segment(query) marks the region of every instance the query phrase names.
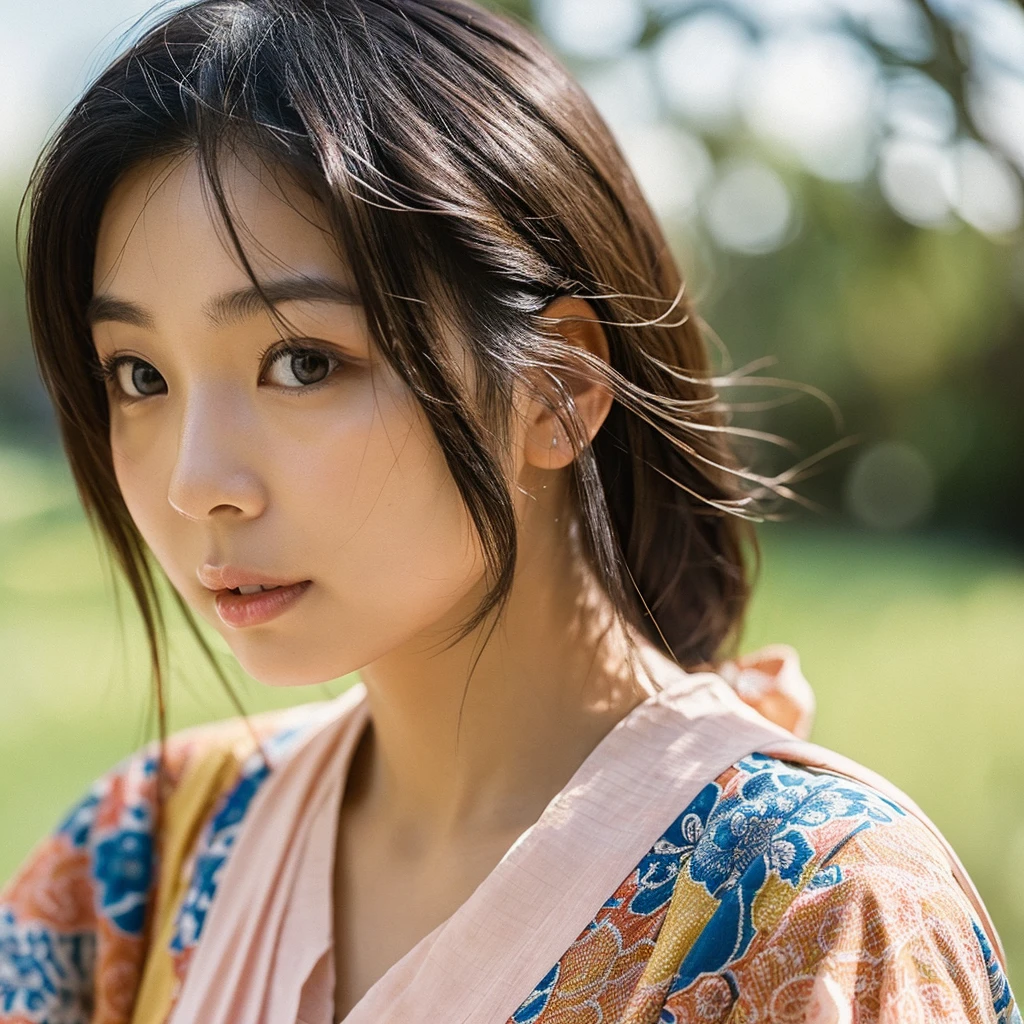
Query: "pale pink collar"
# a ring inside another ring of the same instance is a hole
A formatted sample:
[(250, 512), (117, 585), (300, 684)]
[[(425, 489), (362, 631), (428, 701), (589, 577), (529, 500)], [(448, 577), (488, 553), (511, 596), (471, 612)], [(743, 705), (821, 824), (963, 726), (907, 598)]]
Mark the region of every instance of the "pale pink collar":
[[(504, 1024), (590, 922), (600, 907), (702, 788), (730, 765), (770, 740), (789, 736), (745, 707), (717, 675), (690, 675), (682, 684), (660, 692), (633, 710), (610, 731), (534, 824), (517, 841), (464, 904), (376, 983), (345, 1019), (345, 1024), (425, 1024), (442, 1019), (448, 1024)], [(326, 1024), (330, 1017), (309, 1019), (308, 1024)]]
[[(699, 673), (648, 699), (619, 722), (461, 908), (394, 965), (347, 1016), (345, 1024), (436, 1021), (442, 1008), (445, 1023), (503, 1024), (677, 815), (710, 779), (769, 739), (790, 736), (747, 708), (717, 674)], [(336, 825), (348, 762), (368, 717), (365, 690), (359, 685), (338, 699), (336, 710), (266, 781), (255, 798), (225, 869), (171, 1022), (175, 1024), (330, 1024), (333, 1003), (332, 911), (330, 898)]]
[[(748, 656), (731, 677), (748, 704), (717, 673), (693, 673), (639, 705), (608, 733), (532, 827), (525, 831), (464, 905), (387, 971), (345, 1018), (344, 1024), (504, 1024), (594, 917), (595, 913), (697, 793), (730, 765), (754, 751), (774, 752), (862, 778), (867, 770), (804, 742), (751, 709), (752, 703), (802, 729), (809, 725), (808, 691), (792, 648), (775, 646), (763, 662)], [(331, 1024), (333, 1012), (332, 891), (333, 856), (343, 783), (354, 747), (369, 717), (364, 689), (359, 685), (335, 702), (334, 714), (271, 775), (254, 800), (218, 888), (171, 1024)], [(885, 781), (870, 777), (915, 812), (921, 812)]]
[[(368, 717), (364, 688), (357, 685), (322, 709), (316, 726), (274, 769), (256, 794), (223, 871), (197, 947), (169, 1024), (291, 1024), (296, 1021), (302, 986), (332, 942), (331, 899), (334, 849), (340, 800), (350, 758)], [(333, 982), (328, 993), (333, 1000)]]

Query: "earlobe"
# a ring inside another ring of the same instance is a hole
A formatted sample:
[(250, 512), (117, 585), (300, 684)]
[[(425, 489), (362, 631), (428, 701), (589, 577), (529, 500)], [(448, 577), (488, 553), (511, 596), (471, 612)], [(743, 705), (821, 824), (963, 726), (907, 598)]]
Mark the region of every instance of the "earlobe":
[[(572, 463), (580, 445), (589, 444), (603, 423), (611, 407), (613, 396), (607, 382), (581, 359), (574, 366), (566, 359), (565, 372), (546, 370), (546, 379), (536, 381), (536, 393), (527, 410), (526, 461), (534, 466), (543, 469), (560, 469)], [(607, 365), (609, 361), (609, 346), (606, 333), (593, 308), (586, 300), (573, 296), (562, 296), (551, 302), (540, 315), (541, 332), (552, 337), (552, 341), (597, 358)], [(577, 426), (581, 436), (574, 440), (566, 430), (573, 414), (565, 395), (570, 396), (578, 420)]]

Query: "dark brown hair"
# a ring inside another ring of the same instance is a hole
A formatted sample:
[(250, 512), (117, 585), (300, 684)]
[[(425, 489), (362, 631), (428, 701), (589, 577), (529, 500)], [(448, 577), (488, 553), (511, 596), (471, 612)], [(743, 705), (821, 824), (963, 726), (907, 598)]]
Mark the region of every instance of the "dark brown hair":
[[(26, 271), (30, 324), (41, 372), (56, 408), (65, 447), (85, 507), (106, 538), (143, 614), (159, 696), (163, 658), (158, 573), (119, 493), (112, 466), (107, 400), (86, 321), (98, 224), (111, 188), (124, 172), (146, 158), (195, 154), (237, 251), (253, 277), (219, 177), (218, 162), (226, 151), (246, 152), (292, 176), (321, 203), (357, 286), (376, 345), (421, 403), (478, 531), (489, 571), (490, 591), (467, 629), (501, 608), (511, 586), (516, 556), (516, 522), (503, 468), (513, 387), (545, 370), (559, 382), (568, 363), (603, 379), (617, 400), (591, 445), (580, 442), (568, 389), (560, 388), (566, 427), (579, 449), (572, 471), (582, 550), (622, 617), (685, 667), (716, 660), (737, 636), (748, 597), (756, 502), (782, 487), (742, 467), (730, 446), (729, 412), (718, 393), (704, 339), (669, 248), (611, 134), (580, 87), (525, 28), (462, 0), (203, 0), (166, 14), (90, 85), (51, 139), (32, 176)], [(541, 313), (560, 294), (586, 298), (606, 327), (611, 365), (559, 343)], [(476, 369), (472, 395), (436, 340), (454, 323), (467, 339)]]

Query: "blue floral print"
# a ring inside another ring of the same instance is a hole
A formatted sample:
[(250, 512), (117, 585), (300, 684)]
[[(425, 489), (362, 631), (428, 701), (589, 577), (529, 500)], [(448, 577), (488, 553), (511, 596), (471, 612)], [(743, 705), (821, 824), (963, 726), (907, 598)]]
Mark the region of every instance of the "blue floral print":
[[(557, 984), (561, 965), (559, 961), (548, 973), (536, 987), (528, 998), (513, 1015), (512, 1020), (517, 1024), (528, 1024), (536, 1019), (543, 1010), (550, 996)], [(592, 923), (591, 927), (596, 926)]]
[(710, 782), (658, 840), (637, 868), (637, 893), (631, 900), (629, 909), (636, 914), (647, 915), (655, 912), (669, 902), (681, 867), (693, 853), (705, 832), (708, 820), (720, 795), (720, 787)]
[(275, 763), (315, 724), (314, 719), (306, 724), (281, 730), (264, 742), (265, 759), (257, 751), (244, 761), (238, 780), (232, 790), (226, 794), (219, 808), (211, 820), (199, 844), (189, 888), (178, 912), (171, 948), (174, 952), (182, 952), (198, 942), (226, 862), (254, 797), (271, 772), (268, 762)]
[[(717, 910), (689, 952), (672, 982), (672, 992), (687, 986), (701, 973), (720, 971), (743, 954), (756, 933), (752, 918), (753, 901), (772, 874), (796, 889), (816, 856), (807, 832), (834, 819), (851, 819), (851, 833), (902, 818), (904, 811), (874, 791), (835, 776), (805, 770), (760, 754), (752, 754), (735, 766), (747, 776), (735, 796), (725, 797), (719, 783), (708, 784), (666, 830), (633, 872), (636, 890), (627, 907), (633, 913), (647, 917), (661, 911), (670, 900), (680, 875), (684, 870), (718, 902)], [(526, 1024), (539, 1018), (557, 982), (557, 974), (549, 973), (517, 1011), (516, 1024)], [(842, 881), (840, 866), (822, 864), (807, 883), (821, 889)], [(602, 907), (602, 912), (621, 904), (615, 896)], [(598, 927), (600, 913), (586, 930)]]
[(146, 831), (124, 829), (99, 841), (95, 847), (94, 874), (99, 890), (99, 898), (104, 914), (123, 931), (134, 934), (141, 933), (144, 925), (146, 904), (152, 877), (153, 844), (151, 835)]
[(91, 987), (96, 946), (95, 934), (58, 935), (43, 925), (18, 923), (8, 908), (0, 908), (0, 1012), (6, 1016), (18, 1016), (51, 1024), (79, 1024), (88, 1017), (83, 1001)]
[(974, 931), (984, 956), (992, 998), (998, 1024), (1022, 1024), (1021, 1014), (1013, 1002), (1008, 980), (985, 933), (977, 924), (973, 923)]

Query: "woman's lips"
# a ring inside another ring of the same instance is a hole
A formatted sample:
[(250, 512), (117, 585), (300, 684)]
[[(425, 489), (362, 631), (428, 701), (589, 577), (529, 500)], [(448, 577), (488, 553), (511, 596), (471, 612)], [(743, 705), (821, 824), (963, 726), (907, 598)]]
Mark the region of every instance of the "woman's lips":
[(215, 604), (218, 615), (224, 623), (234, 628), (239, 628), (264, 624), (274, 619), (293, 605), (306, 591), (312, 584), (309, 579), (300, 582), (250, 594), (241, 594), (228, 589), (220, 590), (216, 593)]

